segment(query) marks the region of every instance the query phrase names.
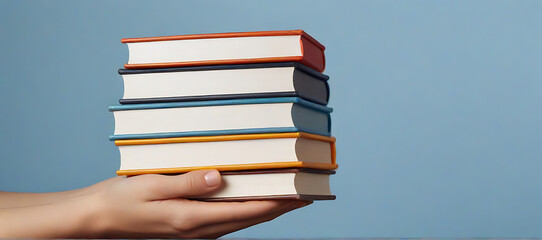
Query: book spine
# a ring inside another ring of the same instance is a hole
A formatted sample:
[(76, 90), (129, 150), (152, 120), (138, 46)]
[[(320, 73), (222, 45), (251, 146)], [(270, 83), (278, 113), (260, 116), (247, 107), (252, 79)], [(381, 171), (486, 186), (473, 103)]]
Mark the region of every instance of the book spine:
[(319, 72), (323, 72), (325, 68), (325, 58), (324, 49), (320, 48), (311, 41), (304, 36), (302, 36), (300, 41), (301, 41), (302, 52), (303, 54), (303, 59), (299, 62)]

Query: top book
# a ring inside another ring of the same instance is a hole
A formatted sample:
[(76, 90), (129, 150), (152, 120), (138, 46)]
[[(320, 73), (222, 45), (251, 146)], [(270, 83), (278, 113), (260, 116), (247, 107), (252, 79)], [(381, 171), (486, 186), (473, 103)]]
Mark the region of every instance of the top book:
[(207, 65), (237, 64), (296, 61), (323, 73), (325, 67), (324, 46), (302, 30), (288, 30), (286, 31), (271, 31), (201, 34), (155, 37), (133, 38), (125, 38), (120, 41), (127, 44), (129, 49), (129, 62), (123, 66), (127, 69), (162, 68)]

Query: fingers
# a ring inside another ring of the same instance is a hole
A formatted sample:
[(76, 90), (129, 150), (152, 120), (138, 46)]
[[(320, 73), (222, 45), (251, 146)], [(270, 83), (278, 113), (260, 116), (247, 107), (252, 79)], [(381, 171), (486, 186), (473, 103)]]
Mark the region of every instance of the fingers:
[(258, 218), (279, 212), (290, 211), (290, 209), (299, 207), (305, 205), (306, 202), (297, 200), (269, 200), (265, 201), (230, 202), (195, 202), (202, 207), (198, 208), (199, 214), (193, 218), (193, 221), (200, 225), (204, 225), (228, 222), (236, 222)]
[(137, 176), (139, 186), (143, 186), (144, 195), (147, 200), (159, 200), (177, 198), (204, 194), (212, 191), (218, 188), (221, 183), (221, 178), (220, 173), (216, 170), (199, 170), (180, 175), (171, 176), (161, 175), (153, 175)]
[(306, 202), (296, 201), (294, 204), (273, 213), (256, 218), (235, 222), (226, 222), (212, 225), (208, 225), (201, 228), (195, 230), (194, 233), (200, 237), (205, 238), (217, 238), (230, 233), (243, 229), (247, 228), (251, 226), (265, 222), (270, 221), (288, 212), (305, 206), (310, 204), (313, 202)]

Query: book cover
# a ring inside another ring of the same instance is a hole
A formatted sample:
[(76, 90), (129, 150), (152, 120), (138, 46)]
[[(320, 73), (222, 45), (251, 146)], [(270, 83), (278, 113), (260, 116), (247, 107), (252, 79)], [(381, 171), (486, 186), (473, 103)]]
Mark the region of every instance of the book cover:
[[(295, 168), (301, 168), (324, 169), (328, 170), (337, 168), (336, 159), (335, 138), (301, 132), (292, 133), (275, 133), (234, 135), (148, 139), (118, 140), (114, 141), (121, 153), (121, 169), (117, 171), (117, 175), (133, 175), (149, 173), (178, 173), (204, 169), (216, 169), (220, 171), (232, 171), (262, 169)], [(146, 160), (151, 158), (157, 160), (150, 162)]]
[[(128, 69), (160, 68), (207, 65), (236, 64), (296, 61), (308, 66), (322, 73), (325, 67), (324, 46), (302, 30), (287, 30), (285, 31), (264, 31), (186, 35), (136, 38), (125, 38), (120, 41), (127, 44), (130, 50), (130, 61), (124, 66)], [(283, 46), (282, 50), (286, 50), (285, 43), (292, 46), (293, 41), (298, 41), (298, 50), (293, 49), (283, 54), (272, 54), (277, 50), (277, 46)], [(300, 36), (296, 39), (286, 39), (276, 42), (270, 41), (272, 37), (286, 37), (288, 36)], [(198, 49), (206, 49), (209, 54), (202, 54), (203, 51), (195, 51)], [(253, 53), (259, 50), (267, 50), (258, 55)], [(178, 56), (177, 52), (184, 52), (182, 58)], [(137, 48), (131, 48), (130, 44), (137, 44)], [(215, 54), (215, 52), (224, 52), (224, 54)], [(229, 39), (224, 41), (215, 41), (221, 39)], [(201, 41), (203, 40), (215, 40), (213, 41)], [(157, 44), (167, 42), (167, 44)]]
[(283, 97), (298, 97), (326, 106), (329, 98), (329, 86), (327, 82), (329, 77), (297, 62), (281, 62), (276, 63), (241, 64), (231, 65), (197, 66), (173, 68), (145, 69), (120, 69), (119, 73), (124, 79), (124, 97), (118, 101), (123, 104), (160, 103), (169, 102), (216, 100)]
[(298, 98), (259, 98), (257, 99), (244, 99), (209, 101), (186, 102), (122, 105), (110, 106), (109, 110), (114, 112), (115, 118), (115, 134), (111, 136), (109, 140), (155, 138), (224, 135), (258, 133), (296, 132), (301, 131), (320, 135), (331, 136), (331, 125), (330, 114), (333, 109)]
[[(193, 200), (212, 201), (237, 201), (293, 199), (298, 200), (335, 200), (336, 196), (331, 194), (329, 183), (329, 176), (336, 173), (332, 170), (324, 170), (300, 168), (286, 168), (284, 169), (258, 170), (246, 171), (235, 171), (221, 172), (221, 174), (226, 186), (219, 189), (215, 192), (201, 196), (192, 197)], [(294, 181), (288, 182), (284, 185), (291, 185), (287, 188), (294, 187), (295, 191), (282, 189), (274, 194), (268, 194), (274, 191), (266, 189), (276, 189), (277, 185), (284, 184), (283, 178), (288, 178), (288, 175), (295, 176)], [(272, 175), (277, 175), (270, 180), (264, 180)], [(251, 182), (256, 180), (256, 185)]]

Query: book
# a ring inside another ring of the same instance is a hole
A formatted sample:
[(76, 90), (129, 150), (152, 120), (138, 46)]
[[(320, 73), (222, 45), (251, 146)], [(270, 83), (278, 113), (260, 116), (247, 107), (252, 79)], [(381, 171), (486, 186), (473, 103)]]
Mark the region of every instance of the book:
[(120, 41), (128, 45), (129, 53), (129, 62), (123, 66), (127, 69), (154, 68), (162, 68), (205, 65), (237, 64), (296, 61), (323, 73), (325, 67), (324, 46), (302, 30), (288, 30), (286, 31), (266, 31), (186, 35), (155, 37), (131, 38), (125, 38)]
[(298, 169), (276, 169), (274, 170), (244, 171), (232, 172), (221, 172), (223, 184), (217, 190), (210, 193), (191, 197), (191, 199), (210, 201), (241, 201), (254, 200), (277, 199), (327, 200), (334, 200), (336, 197), (331, 193), (329, 181), (329, 176), (336, 171), (328, 170)]
[(280, 63), (271, 63), (201, 66), (182, 67), (178, 68), (144, 69), (119, 69), (119, 73), (123, 77), (124, 85), (124, 97), (118, 101), (122, 104), (154, 103), (188, 101), (240, 99), (246, 98), (283, 97), (298, 97), (327, 106), (329, 95), (329, 87), (327, 81), (329, 77), (299, 63), (295, 62), (282, 62)]
[(252, 170), (257, 169), (291, 168), (298, 167), (320, 169), (337, 169), (335, 158), (336, 154), (335, 145), (335, 138), (299, 132), (293, 133), (272, 133), (193, 137), (167, 138), (155, 139), (117, 140), (115, 142), (119, 149), (121, 157), (121, 165), (117, 175), (133, 175), (149, 173), (179, 173), (205, 169), (216, 169), (220, 171)]
[(287, 98), (265, 98), (203, 101), (145, 104), (137, 104), (110, 106), (109, 110), (113, 112), (115, 120), (115, 128), (114, 135), (110, 136), (110, 140), (156, 138), (195, 136), (226, 135), (237, 134), (289, 132), (305, 132), (319, 135), (330, 136), (331, 127), (330, 114), (333, 109), (295, 97)]

